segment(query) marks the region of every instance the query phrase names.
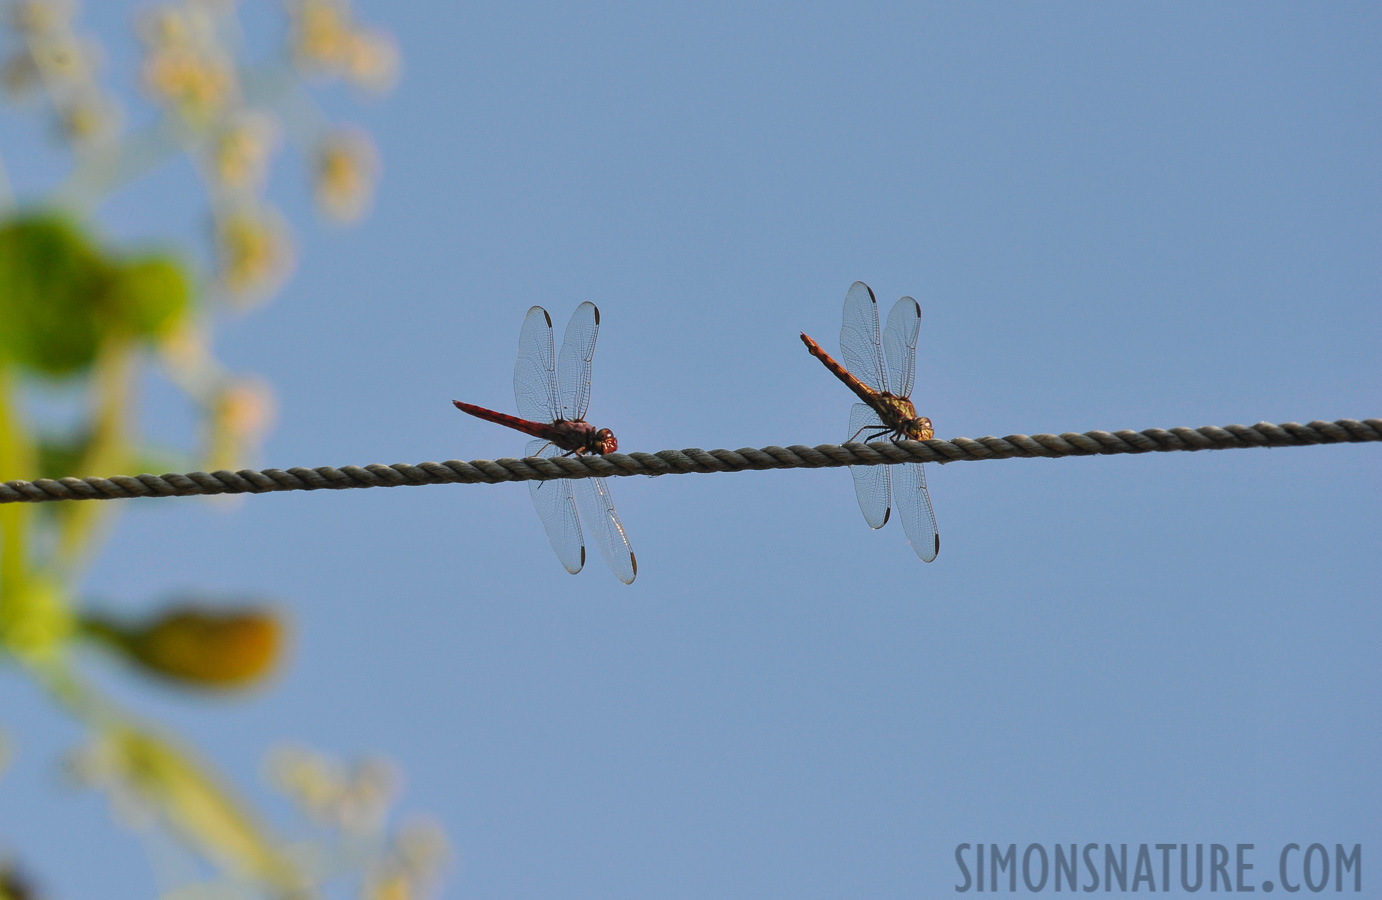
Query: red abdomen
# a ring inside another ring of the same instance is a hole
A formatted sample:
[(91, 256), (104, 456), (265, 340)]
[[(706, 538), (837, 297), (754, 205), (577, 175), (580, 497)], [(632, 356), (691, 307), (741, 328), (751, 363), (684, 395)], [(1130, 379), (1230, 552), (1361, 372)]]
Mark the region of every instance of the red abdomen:
[(475, 417), (511, 428), (541, 439), (553, 440), (553, 425), (534, 422), (474, 405), (452, 400), (453, 404), (459, 409)]

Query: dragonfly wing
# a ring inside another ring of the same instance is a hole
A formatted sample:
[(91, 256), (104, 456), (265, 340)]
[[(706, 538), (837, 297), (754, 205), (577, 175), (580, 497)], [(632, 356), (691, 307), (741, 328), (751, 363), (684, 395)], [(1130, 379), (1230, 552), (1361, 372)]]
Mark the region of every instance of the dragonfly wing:
[[(854, 480), (856, 495), (860, 508), (868, 524), (875, 529), (881, 528), (888, 521), (890, 509), (890, 492), (889, 465), (873, 466), (851, 466), (850, 470)], [(851, 409), (849, 440), (861, 441), (875, 433), (874, 428), (884, 428), (877, 414), (871, 407), (857, 402)]]
[(850, 288), (845, 299), (840, 344), (844, 367), (868, 386), (878, 391), (888, 391), (880, 342), (879, 321), (876, 300), (870, 288), (862, 282), (855, 282)]
[(871, 407), (863, 403), (854, 403), (851, 408), (849, 427), (845, 442), (864, 442), (886, 431), (886, 427), (882, 422), (877, 412)]
[[(529, 481), (529, 487), (534, 506), (543, 525), (552, 548), (567, 571), (573, 574), (580, 572), (584, 565), (585, 551), (581, 528), (573, 496), (572, 481), (567, 478), (547, 481)], [(527, 445), (526, 455), (549, 457), (559, 455), (562, 451), (556, 445), (536, 439)]]
[(561, 418), (557, 389), (553, 336), (550, 317), (542, 307), (534, 306), (529, 309), (521, 328), (518, 355), (514, 373), (514, 389), (519, 417), (537, 422), (549, 423)]
[(637, 571), (636, 559), (625, 531), (614, 507), (608, 486), (604, 478), (589, 478), (577, 480), (576, 492), (580, 508), (600, 554), (622, 583), (631, 584), (635, 579)]
[(935, 518), (926, 483), (923, 463), (907, 463), (894, 467), (897, 471), (895, 499), (904, 530), (913, 549), (923, 561), (930, 562), (936, 559), (939, 549), (939, 537)]
[(562, 417), (568, 420), (584, 420), (590, 396), (591, 370), (594, 350), (599, 328), (599, 312), (595, 304), (587, 301), (578, 306), (566, 329), (558, 363), (559, 399), (561, 403)]
[(915, 349), (919, 333), (920, 309), (916, 301), (910, 297), (903, 297), (897, 302), (889, 313), (883, 333), (883, 348), (892, 378), (893, 391), (898, 397), (909, 398), (914, 385), (915, 361)]

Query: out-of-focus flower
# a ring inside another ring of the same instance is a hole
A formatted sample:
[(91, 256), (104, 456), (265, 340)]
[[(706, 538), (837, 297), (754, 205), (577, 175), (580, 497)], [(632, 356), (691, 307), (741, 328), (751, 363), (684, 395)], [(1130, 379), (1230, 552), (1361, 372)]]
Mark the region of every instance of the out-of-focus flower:
[(343, 61), (345, 77), (355, 85), (379, 93), (392, 89), (397, 80), (399, 67), (399, 54), (396, 42), (389, 34), (372, 29), (358, 29), (351, 35), (346, 44)]
[(362, 760), (352, 768), (339, 808), (339, 823), (342, 828), (359, 832), (366, 832), (382, 828), (390, 808), (400, 789), (402, 778), (398, 768), (388, 760), (375, 757)]
[(339, 222), (351, 222), (361, 217), (369, 206), (379, 168), (378, 155), (366, 133), (355, 129), (341, 128), (328, 134), (317, 148), (314, 167), (315, 195), (318, 206), (324, 214)]
[(292, 51), (295, 62), (305, 71), (329, 77), (341, 77), (360, 87), (376, 91), (384, 91), (391, 87), (396, 79), (398, 68), (398, 53), (396, 44), (390, 36), (379, 30), (356, 26), (353, 22), (349, 4), (343, 0), (290, 0), (288, 5), (292, 18)]
[(7, 97), (12, 101), (27, 99), (35, 94), (41, 82), (41, 75), (31, 53), (26, 48), (13, 53), (0, 64), (0, 81)]
[(266, 760), (266, 773), (271, 783), (316, 823), (326, 828), (339, 829), (346, 838), (365, 838), (375, 849), (367, 863), (361, 894), (367, 900), (414, 900), (428, 895), (450, 853), (447, 840), (439, 825), (428, 818), (415, 819), (397, 828), (391, 836), (385, 832), (390, 810), (401, 778), (392, 763), (381, 759), (365, 759), (351, 767), (332, 757), (300, 746), (284, 746), (273, 749)]
[(323, 754), (301, 747), (285, 746), (274, 749), (269, 758), (267, 768), (270, 780), (280, 791), (292, 800), (314, 821), (322, 825), (356, 833), (370, 833), (382, 829), (401, 782), (401, 777), (394, 763), (381, 758), (367, 758), (350, 767)]
[(261, 187), (267, 174), (268, 161), (276, 142), (276, 129), (273, 120), (268, 115), (252, 112), (244, 112), (233, 117), (210, 143), (211, 169), (213, 176), (219, 183), (232, 190), (255, 191)]
[(196, 120), (209, 119), (224, 106), (234, 87), (233, 75), (230, 66), (219, 60), (206, 58), (187, 48), (177, 47), (159, 51), (146, 59), (143, 70), (145, 88), (157, 102), (175, 109), (186, 118)]
[(152, 10), (140, 21), (140, 31), (147, 51), (141, 68), (145, 91), (159, 104), (174, 110), (185, 119), (198, 124), (210, 121), (222, 110), (238, 90), (234, 62), (217, 40), (214, 19), (210, 10), (185, 5), (179, 6), (166, 5)]
[(155, 7), (144, 12), (136, 21), (136, 31), (148, 50), (153, 51), (172, 46), (183, 46), (192, 42), (192, 24), (183, 11), (170, 4)]
[(219, 49), (220, 43), (217, 38), (218, 20), (234, 10), (235, 0), (177, 0), (158, 4), (143, 12), (136, 21), (136, 31), (148, 50), (154, 50), (177, 46), (183, 46)]
[(231, 469), (245, 465), (272, 423), (275, 410), (273, 394), (267, 383), (257, 379), (243, 378), (229, 381), (218, 387), (209, 402), (208, 437), (203, 465), (210, 470)]
[(81, 38), (67, 31), (31, 37), (8, 57), (3, 64), (4, 89), (14, 98), (23, 97), (42, 87), (56, 98), (75, 90), (92, 90), (95, 74), (100, 65), (102, 54), (100, 45), (94, 40)]
[(399, 859), (415, 873), (433, 872), (441, 866), (450, 854), (449, 843), (439, 823), (426, 818), (413, 820), (399, 828), (394, 839), (394, 849)]
[(89, 615), (82, 619), (81, 626), (84, 633), (116, 649), (148, 672), (182, 683), (211, 688), (233, 688), (245, 686), (263, 678), (278, 661), (283, 641), (282, 627), (277, 617), (263, 609), (223, 611), (198, 607), (184, 607), (165, 612), (152, 621), (132, 624), (108, 617)]
[(341, 796), (345, 793), (346, 777), (343, 765), (317, 752), (297, 746), (280, 746), (271, 751), (266, 762), (266, 770), (269, 780), (277, 789), (300, 807), (310, 818), (319, 823), (334, 825)]
[(69, 27), (75, 12), (76, 0), (13, 0), (7, 5), (6, 16), (8, 24), (17, 31), (29, 35), (41, 35), (50, 34)]
[(241, 307), (248, 307), (274, 291), (288, 275), (293, 266), (293, 250), (287, 222), (276, 212), (266, 208), (251, 208), (247, 207), (224, 215), (217, 220), (215, 235), (220, 280), (230, 294), (230, 299)]
[(208, 773), (210, 769), (168, 740), (126, 725), (109, 725), (90, 744), (69, 758), (69, 771), (80, 780), (109, 791), (117, 805), (143, 810), (166, 821), (170, 828), (205, 857), (239, 873), (277, 887), (283, 896), (300, 896), (306, 880), (279, 851), (272, 834), (246, 811), (237, 797)]
[(445, 835), (438, 824), (429, 820), (417, 820), (401, 827), (396, 834), (383, 860), (375, 866), (367, 880), (364, 896), (370, 900), (413, 900), (428, 894), (449, 854), (449, 850)]
[(78, 149), (84, 149), (107, 140), (118, 133), (121, 122), (121, 111), (116, 99), (98, 86), (96, 75), (102, 60), (102, 47), (96, 40), (75, 34), (70, 27), (73, 3), (21, 2), (10, 6), (10, 19), (24, 35), (23, 45), (3, 62), (2, 80), (5, 92), (13, 99), (18, 100), (43, 92), (49, 100), (56, 117), (57, 131), (66, 142)]
[(305, 68), (328, 72), (332, 72), (338, 68), (346, 52), (346, 45), (351, 34), (351, 16), (348, 4), (339, 0), (292, 0), (288, 4), (293, 23), (292, 47), (295, 60)]
[(270, 426), (274, 415), (274, 400), (272, 392), (266, 383), (257, 379), (242, 379), (227, 386), (220, 394), (213, 413), (223, 424), (226, 429), (242, 441), (257, 441)]
[(27, 43), (33, 62), (52, 89), (57, 90), (68, 84), (90, 82), (101, 62), (101, 48), (95, 41), (78, 37), (70, 32), (32, 39)]
[(261, 379), (238, 379), (222, 388), (215, 400), (211, 401), (211, 414), (221, 429), (240, 444), (257, 444), (274, 421), (274, 391)]
[(173, 374), (174, 380), (192, 393), (200, 395), (218, 367), (211, 353), (208, 338), (202, 325), (190, 319), (185, 319), (161, 338), (158, 343), (158, 351)]
[(58, 124), (62, 137), (77, 147), (88, 147), (108, 140), (119, 133), (122, 119), (120, 107), (113, 97), (94, 90), (88, 90), (79, 93), (63, 101), (58, 108)]

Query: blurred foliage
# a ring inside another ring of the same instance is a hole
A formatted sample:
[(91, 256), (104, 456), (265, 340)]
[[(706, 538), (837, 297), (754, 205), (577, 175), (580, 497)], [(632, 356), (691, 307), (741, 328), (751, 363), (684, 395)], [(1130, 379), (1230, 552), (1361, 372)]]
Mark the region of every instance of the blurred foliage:
[(306, 877), (280, 853), (274, 836), (190, 749), (178, 745), (173, 739), (123, 723), (109, 726), (68, 762), (73, 773), (80, 780), (109, 789), (130, 810), (145, 813), (189, 846), (201, 850), (214, 863), (235, 876), (264, 882), (276, 896), (294, 896), (305, 891)]
[[(387, 90), (397, 77), (398, 54), (391, 37), (357, 23), (346, 0), (284, 0), (284, 44), (268, 56), (247, 46), (233, 0), (179, 0), (140, 6), (133, 20), (142, 55), (131, 79), (153, 107), (151, 122), (129, 133), (121, 93), (104, 87), (102, 41), (80, 30), (77, 0), (0, 0), (0, 91), (16, 108), (39, 109), (73, 167), (58, 184), (16, 206), (0, 161), (0, 480), (243, 466), (273, 419), (273, 395), (263, 381), (220, 364), (210, 349), (218, 311), (240, 312), (267, 300), (286, 282), (295, 259), (290, 225), (264, 194), (274, 156), (284, 139), (298, 148), (321, 215), (334, 222), (352, 222), (367, 212), (379, 171), (378, 155), (366, 131), (330, 121), (314, 104), (308, 86), (339, 80), (371, 93)], [(137, 618), (115, 607), (90, 610), (80, 596), (82, 572), (118, 513), (119, 504), (83, 503), (46, 507), (0, 506), (0, 653), (10, 675), (25, 675), (87, 732), (85, 742), (66, 762), (74, 781), (106, 792), (118, 821), (142, 834), (168, 836), (216, 874), (204, 881), (162, 885), (163, 896), (312, 897), (344, 885), (365, 898), (415, 898), (426, 894), (445, 855), (445, 839), (433, 824), (390, 825), (399, 777), (380, 760), (347, 767), (305, 749), (277, 750), (270, 757), (269, 778), (298, 808), (310, 834), (286, 840), (185, 740), (133, 716), (101, 692), (86, 671), (111, 655), (135, 672), (198, 696), (262, 687), (286, 655), (285, 618), (272, 606), (184, 594)], [(102, 202), (160, 164), (180, 158), (192, 161), (206, 191), (212, 265), (199, 266), (194, 246), (129, 247), (105, 238), (95, 220)], [(198, 447), (150, 448), (135, 420), (143, 369), (155, 361), (201, 420)], [(39, 427), (29, 421), (46, 383), (83, 397), (78, 421)], [(0, 900), (37, 896), (25, 869), (0, 859)]]
[(80, 619), (79, 628), (87, 636), (105, 644), (144, 671), (167, 680), (206, 688), (231, 688), (247, 686), (267, 676), (279, 658), (284, 636), (282, 622), (271, 610), (254, 608), (231, 610), (190, 606), (163, 609), (150, 621), (131, 623), (109, 616), (86, 614)]
[(167, 334), (192, 311), (190, 278), (177, 258), (169, 256), (148, 256), (124, 260), (101, 253), (73, 221), (42, 215), (11, 220), (0, 226), (0, 320), (6, 324), (0, 335), (5, 361), (51, 377), (77, 376), (91, 367), (105, 342), (134, 340), (148, 342)]
[(24, 875), (11, 864), (7, 862), (0, 864), (0, 900), (37, 900), (40, 896)]

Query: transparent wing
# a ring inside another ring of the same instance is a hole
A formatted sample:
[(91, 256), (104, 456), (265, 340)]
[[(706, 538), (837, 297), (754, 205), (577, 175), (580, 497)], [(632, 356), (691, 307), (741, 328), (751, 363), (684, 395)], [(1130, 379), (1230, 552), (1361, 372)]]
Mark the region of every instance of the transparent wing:
[[(529, 486), (534, 506), (543, 525), (552, 548), (567, 571), (573, 574), (580, 572), (584, 564), (585, 552), (581, 528), (574, 500), (571, 480), (561, 479), (548, 481), (530, 481)], [(539, 439), (527, 443), (526, 455), (549, 457), (560, 455), (562, 451), (555, 445)]]
[(893, 392), (900, 397), (909, 397), (913, 389), (915, 368), (915, 349), (919, 333), (920, 315), (919, 305), (912, 297), (902, 297), (890, 311), (883, 333), (883, 348), (892, 378)]
[(551, 318), (541, 306), (534, 306), (529, 309), (521, 328), (518, 355), (514, 373), (514, 389), (518, 415), (522, 418), (541, 423), (553, 422), (561, 417), (558, 400)]
[(898, 508), (903, 528), (914, 551), (925, 563), (936, 559), (939, 549), (939, 536), (932, 506), (927, 488), (923, 463), (907, 463), (902, 465), (886, 467), (896, 469), (896, 488), (894, 500)]
[(559, 398), (561, 403), (562, 418), (569, 420), (583, 420), (587, 411), (590, 395), (591, 369), (594, 350), (599, 327), (599, 311), (593, 303), (587, 301), (578, 306), (566, 329), (559, 358), (558, 373)]
[(630, 584), (634, 581), (637, 571), (636, 559), (622, 524), (614, 508), (608, 486), (604, 478), (578, 479), (575, 489), (579, 507), (598, 550), (610, 568), (623, 583)]
[(855, 282), (850, 288), (845, 299), (840, 341), (843, 366), (868, 386), (879, 391), (887, 391), (888, 387), (880, 343), (879, 320), (876, 301), (870, 288), (862, 282)]
[[(854, 480), (856, 495), (860, 508), (868, 524), (875, 529), (881, 528), (888, 521), (890, 510), (890, 493), (889, 472), (890, 466), (851, 466), (850, 470)], [(855, 403), (851, 409), (850, 426), (850, 440), (862, 441), (874, 433), (873, 427), (883, 428), (881, 421), (873, 408), (861, 403)]]
[(854, 403), (851, 408), (849, 427), (845, 442), (864, 442), (881, 434), (886, 433), (887, 429), (874, 409), (863, 403)]

